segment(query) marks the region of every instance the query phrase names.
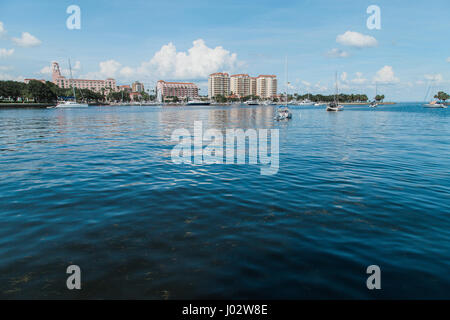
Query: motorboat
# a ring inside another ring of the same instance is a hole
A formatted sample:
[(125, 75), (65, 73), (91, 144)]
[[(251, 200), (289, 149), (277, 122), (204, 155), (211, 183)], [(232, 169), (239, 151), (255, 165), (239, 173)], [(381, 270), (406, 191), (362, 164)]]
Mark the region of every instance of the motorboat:
[(292, 114), (288, 107), (282, 106), (280, 106), (277, 111), (277, 113), (274, 120), (279, 121), (292, 119)]
[(245, 104), (250, 105), (259, 105), (259, 102), (254, 100), (249, 100), (245, 102)]
[(211, 105), (211, 102), (199, 100), (191, 100), (193, 101), (188, 101), (187, 104), (189, 106), (206, 106)]

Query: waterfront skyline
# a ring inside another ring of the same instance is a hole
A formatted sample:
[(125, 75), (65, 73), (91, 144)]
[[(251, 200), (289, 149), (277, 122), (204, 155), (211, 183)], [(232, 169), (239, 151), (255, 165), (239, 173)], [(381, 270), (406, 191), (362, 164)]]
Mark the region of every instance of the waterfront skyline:
[[(74, 61), (74, 78), (103, 79), (110, 77), (116, 79), (118, 85), (127, 84), (137, 80), (143, 82), (146, 87), (155, 85), (158, 80), (195, 82), (201, 89), (200, 94), (207, 95), (208, 74), (216, 72), (259, 74), (276, 74), (280, 80), (278, 85), (280, 92), (284, 90), (284, 57), (289, 59), (289, 79), (292, 85), (291, 92), (331, 94), (334, 90), (334, 72), (339, 71), (341, 92), (375, 94), (375, 81), (379, 83), (379, 90), (389, 100), (404, 101), (423, 100), (430, 81), (434, 80), (434, 91), (449, 91), (450, 57), (450, 45), (439, 40), (445, 38), (449, 23), (445, 21), (430, 21), (431, 13), (449, 6), (445, 1), (416, 3), (413, 8), (380, 0), (376, 3), (381, 9), (381, 30), (369, 30), (365, 24), (369, 15), (365, 11), (372, 1), (362, 1), (356, 5), (348, 1), (304, 1), (300, 2), (286, 1), (275, 4), (265, 1), (214, 3), (198, 1), (189, 4), (181, 2), (175, 4), (137, 2), (126, 5), (115, 1), (77, 2), (81, 9), (81, 30), (66, 29), (67, 7), (73, 3), (44, 1), (39, 4), (27, 0), (16, 3), (1, 3), (0, 28), (0, 80), (22, 80), (26, 78), (51, 79), (50, 62), (55, 60), (61, 63), (63, 75), (67, 76), (67, 57)], [(127, 24), (117, 23), (125, 18)]]

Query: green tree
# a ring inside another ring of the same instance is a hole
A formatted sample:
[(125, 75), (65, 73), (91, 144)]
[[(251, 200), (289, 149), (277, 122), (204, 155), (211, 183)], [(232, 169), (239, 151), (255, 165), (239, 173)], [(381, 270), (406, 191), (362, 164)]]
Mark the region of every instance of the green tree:
[(450, 98), (450, 96), (446, 93), (442, 91), (440, 91), (433, 97), (439, 100), (440, 101), (444, 101), (445, 104), (446, 100), (449, 100)]
[(375, 98), (376, 101), (379, 102), (384, 100), (385, 98), (385, 96), (383, 95), (377, 95)]
[(29, 96), (31, 96), (35, 101), (36, 102), (40, 103), (41, 102), (54, 102), (57, 100), (57, 96), (53, 90), (52, 92), (51, 85), (49, 82), (43, 83), (39, 81), (33, 80), (31, 80), (28, 84), (26, 90)]
[(22, 82), (12, 81), (0, 81), (0, 96), (4, 97), (5, 98), (11, 98), (14, 102), (18, 100), (18, 98), (23, 97), (25, 94), (26, 84)]

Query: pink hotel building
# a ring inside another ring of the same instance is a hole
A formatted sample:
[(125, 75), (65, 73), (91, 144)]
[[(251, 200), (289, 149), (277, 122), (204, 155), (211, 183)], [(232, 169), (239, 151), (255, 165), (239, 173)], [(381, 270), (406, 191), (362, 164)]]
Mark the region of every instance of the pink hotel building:
[(194, 83), (170, 82), (165, 81), (161, 80), (157, 82), (157, 97), (159, 102), (162, 102), (164, 98), (169, 97), (177, 97), (182, 99), (187, 98), (194, 98), (198, 97), (198, 93), (199, 89)]
[(67, 79), (61, 75), (59, 64), (56, 62), (52, 62), (52, 82), (61, 88), (69, 88), (73, 87), (81, 89), (88, 89), (93, 91), (100, 92), (104, 88), (106, 94), (112, 91), (119, 91), (118, 86), (117, 88), (115, 79), (109, 78), (105, 80), (95, 80), (73, 79)]

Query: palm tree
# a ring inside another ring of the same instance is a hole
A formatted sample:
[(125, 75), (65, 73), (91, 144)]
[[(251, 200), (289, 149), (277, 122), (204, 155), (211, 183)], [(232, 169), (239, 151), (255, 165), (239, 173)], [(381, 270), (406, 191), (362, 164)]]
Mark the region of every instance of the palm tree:
[(440, 100), (438, 101), (443, 101), (445, 104), (446, 100), (450, 99), (450, 96), (446, 93), (442, 91), (438, 92), (434, 97), (434, 98)]

